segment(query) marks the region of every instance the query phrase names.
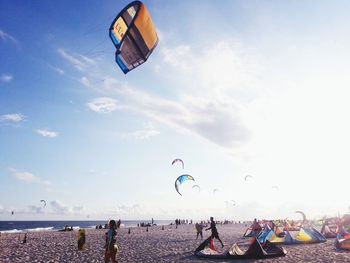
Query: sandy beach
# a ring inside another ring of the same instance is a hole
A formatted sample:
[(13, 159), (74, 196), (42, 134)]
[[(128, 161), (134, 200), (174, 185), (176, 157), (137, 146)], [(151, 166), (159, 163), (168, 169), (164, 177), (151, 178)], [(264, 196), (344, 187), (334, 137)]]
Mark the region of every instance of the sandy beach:
[[(59, 232), (55, 231), (37, 232), (29, 233), (26, 245), (19, 243), (19, 233), (2, 233), (0, 239), (0, 262), (103, 262), (104, 247), (104, 235), (107, 230), (96, 230), (92, 229), (86, 231), (86, 247), (84, 251), (77, 251), (77, 231), (69, 232)], [(196, 258), (193, 253), (195, 249), (202, 241), (195, 239), (195, 230), (193, 225), (180, 225), (177, 229), (173, 226), (166, 226), (163, 231), (161, 226), (149, 227), (147, 233), (146, 228), (131, 228), (131, 233), (128, 235), (128, 228), (123, 228), (118, 231), (118, 243), (120, 250), (118, 257), (118, 262), (219, 262), (216, 260), (210, 261)], [(334, 246), (334, 239), (329, 239), (326, 243), (303, 245), (297, 245), (285, 246), (288, 252), (287, 257), (243, 262), (350, 262), (350, 252), (336, 250)], [(240, 237), (246, 228), (244, 225), (218, 225), (218, 229), (226, 249)], [(211, 233), (208, 231), (204, 233), (204, 239)], [(23, 233), (20, 238), (23, 239)]]

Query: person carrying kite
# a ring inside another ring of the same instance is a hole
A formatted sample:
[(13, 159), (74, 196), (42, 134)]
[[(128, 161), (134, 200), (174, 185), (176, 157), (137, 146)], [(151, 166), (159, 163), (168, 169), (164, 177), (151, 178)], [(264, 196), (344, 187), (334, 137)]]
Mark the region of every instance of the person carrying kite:
[(211, 230), (212, 234), (211, 235), (211, 239), (215, 239), (214, 238), (218, 239), (222, 246), (223, 248), (224, 246), (224, 245), (220, 238), (219, 237), (218, 230), (217, 232), (216, 224), (213, 217), (210, 217), (210, 227), (205, 230)]

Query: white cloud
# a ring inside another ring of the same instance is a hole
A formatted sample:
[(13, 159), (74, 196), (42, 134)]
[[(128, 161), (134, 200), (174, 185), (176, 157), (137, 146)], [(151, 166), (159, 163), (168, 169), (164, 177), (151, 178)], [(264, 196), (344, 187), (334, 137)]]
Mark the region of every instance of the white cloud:
[(92, 169), (91, 169), (86, 172), (90, 175), (94, 175), (98, 173), (96, 170)]
[(163, 57), (164, 62), (176, 67), (178, 67), (184, 70), (189, 69), (193, 64), (189, 62), (193, 59), (191, 52), (191, 47), (187, 45), (180, 45), (172, 49), (167, 47), (162, 48), (161, 53)]
[[(160, 53), (160, 60), (156, 61), (158, 75), (169, 83), (169, 87), (164, 86), (173, 93), (171, 99), (151, 94), (149, 90), (130, 86), (111, 77), (100, 87), (102, 92), (109, 92), (113, 94), (118, 94), (118, 107), (129, 110), (138, 112), (156, 121), (176, 128), (181, 132), (189, 132), (230, 150), (249, 141), (251, 137), (251, 132), (242, 117), (250, 102), (262, 93), (257, 87), (256, 80), (261, 72), (258, 59), (253, 52), (249, 52), (238, 42), (234, 40), (229, 40), (218, 42), (210, 48), (204, 46), (195, 48), (189, 45), (181, 45), (173, 47), (163, 46)], [(133, 134), (141, 138), (145, 133), (140, 131)]]
[(116, 213), (120, 216), (128, 216), (130, 217), (140, 215), (142, 211), (143, 210), (139, 204), (135, 204), (133, 205), (129, 205), (131, 206), (125, 205), (121, 205), (117, 206), (117, 211)]
[(0, 115), (0, 121), (7, 122), (19, 122), (23, 120), (25, 116), (20, 113), (13, 113), (11, 114)]
[(80, 80), (80, 81), (84, 86), (89, 87), (91, 86), (91, 83), (87, 77), (82, 77)]
[(48, 186), (52, 186), (52, 183), (48, 180), (44, 180), (42, 181), (41, 181), (43, 185)]
[(142, 130), (138, 130), (125, 135), (127, 137), (131, 137), (139, 140), (148, 139), (151, 137), (155, 136), (161, 133), (156, 129), (155, 128), (152, 123), (148, 123), (146, 124), (145, 124), (143, 129)]
[(44, 137), (53, 138), (57, 137), (59, 134), (58, 132), (49, 130), (47, 129), (39, 129), (35, 130), (36, 133)]
[(43, 214), (44, 210), (43, 212), (43, 207), (31, 205), (28, 206), (29, 213), (42, 214)]
[(84, 207), (82, 206), (74, 206), (72, 209), (72, 210), (75, 215), (79, 215), (84, 211)]
[(33, 182), (37, 183), (40, 182), (40, 178), (32, 174), (33, 173), (25, 172), (13, 171), (13, 174), (16, 178), (17, 179), (24, 182), (31, 182), (29, 183)]
[(91, 101), (87, 103), (87, 106), (93, 111), (100, 113), (109, 113), (115, 111), (117, 108), (117, 100), (107, 97), (98, 97), (100, 98), (96, 98)]
[(68, 214), (69, 212), (69, 207), (63, 204), (60, 201), (56, 200), (55, 200), (50, 202), (51, 208), (53, 209), (54, 213), (59, 214)]
[(0, 39), (3, 39), (1, 40), (5, 42), (9, 41), (15, 44), (18, 44), (17, 38), (16, 40), (14, 37), (0, 29)]
[(4, 207), (1, 205), (0, 206), (0, 213), (4, 213), (5, 211)]
[(13, 168), (9, 168), (10, 171), (17, 180), (28, 183), (36, 183), (41, 185), (46, 188), (47, 191), (51, 191), (51, 189), (52, 183), (48, 180), (43, 180), (39, 177), (29, 172), (25, 171), (19, 171)]
[(9, 74), (3, 74), (0, 76), (0, 80), (3, 82), (11, 82), (13, 80), (13, 76)]
[(64, 75), (65, 74), (64, 70), (58, 67), (57, 67), (50, 65), (49, 65), (55, 72), (61, 75)]
[(58, 51), (59, 54), (67, 61), (73, 66), (77, 69), (81, 71), (85, 70), (87, 67), (93, 65), (97, 63), (94, 60), (82, 55), (78, 54), (69, 53), (69, 52), (61, 48), (59, 48)]
[[(217, 43), (209, 49), (205, 46), (195, 48), (189, 45), (181, 45), (173, 47), (162, 46), (157, 64), (159, 68), (158, 73), (160, 78), (165, 78), (170, 83), (168, 88), (173, 90), (173, 85), (177, 86), (171, 99), (155, 95), (144, 89), (131, 87), (109, 76), (105, 76), (99, 71), (99, 67), (89, 67), (89, 75), (80, 78), (80, 82), (86, 86), (91, 86), (91, 81), (104, 79), (102, 84), (94, 85), (94, 88), (108, 95), (119, 96), (118, 101), (109, 97), (96, 98), (86, 104), (90, 110), (101, 113), (110, 113), (118, 108), (138, 112), (153, 120), (176, 128), (181, 132), (189, 132), (228, 149), (234, 148), (250, 139), (251, 133), (243, 121), (241, 116), (250, 101), (255, 99), (256, 83), (256, 78), (259, 72), (258, 61), (253, 52), (247, 52), (240, 43), (234, 40), (225, 40)], [(81, 55), (72, 55), (60, 48), (59, 53), (78, 68), (95, 65), (94, 63), (82, 64), (83, 59), (79, 59)], [(156, 135), (157, 131), (137, 131), (132, 135), (136, 138), (145, 138)]]
[(157, 121), (179, 129), (184, 131), (188, 131), (198, 135), (223, 147), (230, 147), (234, 146), (249, 139), (250, 133), (241, 122), (239, 118), (239, 108), (234, 106), (234, 102), (217, 100), (215, 101), (209, 99), (186, 96), (182, 97), (181, 102), (177, 102), (152, 95), (145, 92), (124, 86), (118, 88), (118, 92), (128, 101), (128, 108), (141, 113)]

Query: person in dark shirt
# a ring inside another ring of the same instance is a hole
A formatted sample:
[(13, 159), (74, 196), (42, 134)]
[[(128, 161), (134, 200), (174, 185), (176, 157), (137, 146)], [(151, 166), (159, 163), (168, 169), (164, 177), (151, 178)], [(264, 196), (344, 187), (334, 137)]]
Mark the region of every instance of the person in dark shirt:
[(222, 246), (223, 248), (224, 246), (224, 245), (220, 238), (219, 237), (218, 230), (217, 232), (216, 224), (213, 217), (210, 217), (210, 227), (205, 230), (211, 230), (212, 234), (211, 233), (211, 238), (214, 239), (214, 238), (218, 239)]

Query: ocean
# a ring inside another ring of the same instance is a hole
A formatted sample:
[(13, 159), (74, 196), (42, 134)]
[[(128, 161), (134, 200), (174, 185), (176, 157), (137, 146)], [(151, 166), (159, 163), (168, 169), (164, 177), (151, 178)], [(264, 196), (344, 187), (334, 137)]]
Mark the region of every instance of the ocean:
[[(100, 225), (104, 226), (107, 222), (106, 220), (100, 221), (92, 220), (94, 221), (83, 220), (85, 221), (0, 221), (0, 232), (5, 233), (20, 233), (25, 232), (48, 231), (55, 231), (63, 229), (66, 225), (69, 227), (73, 227), (73, 229), (88, 228), (92, 229)], [(150, 220), (126, 220), (121, 222), (121, 228), (135, 227), (141, 222), (150, 223)], [(154, 220), (154, 223), (158, 225), (168, 225), (174, 221), (168, 220)]]

